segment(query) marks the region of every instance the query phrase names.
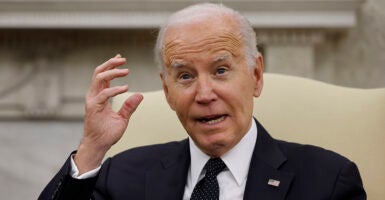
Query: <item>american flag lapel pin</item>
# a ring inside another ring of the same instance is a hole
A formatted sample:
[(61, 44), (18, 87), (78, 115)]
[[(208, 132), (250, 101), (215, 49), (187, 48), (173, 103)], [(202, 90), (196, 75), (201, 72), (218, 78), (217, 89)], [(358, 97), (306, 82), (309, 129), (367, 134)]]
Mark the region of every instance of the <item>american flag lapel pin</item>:
[(275, 187), (279, 187), (280, 183), (280, 181), (278, 180), (273, 179), (269, 179), (268, 181), (268, 185), (274, 186)]

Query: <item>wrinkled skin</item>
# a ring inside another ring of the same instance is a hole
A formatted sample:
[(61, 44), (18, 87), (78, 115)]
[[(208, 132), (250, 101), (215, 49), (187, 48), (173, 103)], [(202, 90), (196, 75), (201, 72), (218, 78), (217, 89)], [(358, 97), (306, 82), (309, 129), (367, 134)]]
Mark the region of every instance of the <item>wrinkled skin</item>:
[(170, 106), (176, 113), (179, 119), (189, 135), (200, 149), (207, 154), (214, 157), (219, 157), (236, 145), (251, 127), (253, 104), (253, 98), (260, 95), (263, 84), (262, 72), (263, 68), (262, 58), (259, 54), (254, 56), (255, 66), (249, 67), (246, 62), (244, 48), (239, 31), (238, 24), (230, 17), (219, 18), (207, 18), (182, 25), (171, 26), (165, 31), (163, 58), (166, 68), (161, 77), (166, 97)]

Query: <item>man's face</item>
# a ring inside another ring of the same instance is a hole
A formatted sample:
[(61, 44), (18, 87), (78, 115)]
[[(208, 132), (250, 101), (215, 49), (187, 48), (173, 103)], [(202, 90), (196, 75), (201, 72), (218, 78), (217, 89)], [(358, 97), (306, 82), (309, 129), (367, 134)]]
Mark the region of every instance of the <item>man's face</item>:
[(161, 76), (165, 94), (170, 106), (174, 110), (185, 129), (198, 147), (207, 154), (214, 157), (221, 156), (238, 143), (251, 127), (253, 106), (253, 97), (259, 96), (263, 85), (262, 74), (263, 65), (261, 56), (255, 55), (256, 66), (252, 70), (246, 63), (244, 48), (238, 29), (237, 23), (229, 17), (225, 17), (221, 20), (215, 19), (207, 19), (182, 25), (173, 26), (168, 28), (165, 33), (164, 43), (163, 60), (166, 66), (166, 71)]

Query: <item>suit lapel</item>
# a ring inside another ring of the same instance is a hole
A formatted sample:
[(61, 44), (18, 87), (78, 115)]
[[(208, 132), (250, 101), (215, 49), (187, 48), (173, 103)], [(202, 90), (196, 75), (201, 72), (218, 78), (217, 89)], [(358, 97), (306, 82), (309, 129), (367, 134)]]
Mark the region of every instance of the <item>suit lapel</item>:
[[(263, 199), (266, 200), (281, 200), (285, 198), (294, 177), (294, 174), (278, 170), (285, 163), (286, 158), (279, 148), (276, 142), (267, 132), (257, 120), (258, 136), (250, 165), (244, 196), (245, 200)], [(184, 140), (180, 146), (170, 151), (170, 155), (162, 159), (161, 163), (155, 166), (146, 173), (146, 200), (179, 200), (183, 198), (185, 184), (190, 163), (190, 156), (188, 140)], [(269, 184), (269, 179), (279, 181), (279, 186), (273, 186), (278, 183), (276, 182)]]
[(279, 148), (276, 142), (267, 132), (263, 127), (263, 126), (256, 121), (258, 130), (258, 135), (251, 162), (247, 181), (245, 190), (244, 199), (247, 200), (261, 199), (268, 200), (280, 200), (284, 199), (288, 191), (292, 181), (294, 174), (286, 172), (280, 171), (279, 168), (286, 160), (286, 158)]
[(183, 198), (184, 191), (187, 177), (187, 173), (189, 168), (190, 162), (190, 155), (189, 151), (188, 140), (187, 139), (182, 142), (180, 147), (170, 150), (170, 155), (162, 159), (161, 163), (157, 165), (147, 172), (146, 177), (146, 189), (145, 194), (146, 196), (145, 200), (179, 200)]

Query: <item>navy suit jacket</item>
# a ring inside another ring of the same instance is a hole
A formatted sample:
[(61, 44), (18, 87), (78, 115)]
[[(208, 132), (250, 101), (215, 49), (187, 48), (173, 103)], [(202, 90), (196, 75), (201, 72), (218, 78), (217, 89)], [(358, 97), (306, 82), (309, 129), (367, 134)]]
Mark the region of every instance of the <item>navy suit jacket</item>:
[[(249, 170), (244, 196), (244, 200), (281, 200), (285, 199), (296, 200), (324, 200), (328, 199), (339, 200), (361, 200), (366, 198), (359, 172), (355, 164), (347, 159), (333, 152), (318, 147), (285, 142), (273, 139), (257, 121), (258, 135)], [(181, 141), (136, 148), (126, 151), (106, 160), (102, 166), (101, 170), (97, 177), (83, 180), (74, 179), (69, 175), (70, 169), (70, 161), (68, 160), (57, 174), (46, 187), (38, 199), (43, 200), (49, 199), (84, 200), (94, 199), (145, 200), (181, 200), (183, 196), (190, 162), (188, 139)], [(281, 182), (278, 187), (268, 184), (270, 178)]]

